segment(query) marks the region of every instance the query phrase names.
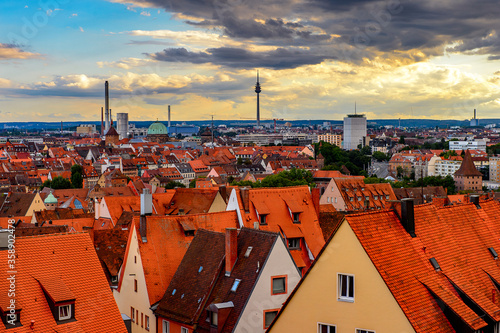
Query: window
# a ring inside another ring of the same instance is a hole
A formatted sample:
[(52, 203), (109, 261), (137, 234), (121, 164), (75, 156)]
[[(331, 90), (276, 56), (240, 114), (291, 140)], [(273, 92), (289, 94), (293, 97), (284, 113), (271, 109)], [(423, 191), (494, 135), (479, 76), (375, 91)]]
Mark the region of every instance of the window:
[(375, 333), (375, 331), (371, 330), (360, 329), (356, 329), (356, 333)]
[(66, 320), (71, 318), (71, 306), (69, 305), (62, 305), (64, 306), (59, 306), (59, 320)]
[(136, 317), (137, 321), (136, 319), (136, 324), (139, 325), (139, 314), (137, 309), (136, 311)]
[(235, 279), (235, 280), (231, 289), (232, 292), (236, 292), (237, 289), (241, 281), (240, 279)]
[(387, 200), (389, 200), (390, 196), (388, 195), (386, 195), (385, 198)]
[(375, 195), (374, 198), (374, 200), (378, 200), (378, 195)]
[(293, 223), (300, 223), (300, 213), (293, 213)]
[(189, 333), (189, 329), (184, 327), (181, 327), (181, 333)]
[(144, 319), (142, 311), (141, 314), (141, 327), (144, 327)]
[(132, 306), (131, 308), (131, 321), (134, 322), (135, 322), (135, 310)]
[(300, 238), (289, 238), (288, 241), (288, 245), (289, 249), (300, 249)]
[(335, 197), (334, 200), (335, 203), (337, 203), (337, 197)]
[(285, 276), (279, 276), (275, 277), (272, 277), (272, 295), (283, 294), (285, 294), (287, 291), (287, 277)]
[(162, 333), (170, 333), (169, 324), (169, 322), (165, 320), (163, 320), (162, 323)]
[(267, 224), (267, 215), (261, 215), (259, 216), (260, 220), (260, 224), (264, 225)]
[(146, 328), (145, 326), (146, 330), (148, 330), (149, 332), (150, 327), (149, 316), (145, 315), (145, 320)]
[(218, 324), (218, 314), (217, 312), (209, 311), (209, 316), (210, 324), (214, 326), (217, 326)]
[(342, 301), (354, 302), (354, 275), (338, 274), (338, 299)]
[(267, 329), (271, 324), (277, 315), (278, 314), (278, 310), (266, 310), (268, 311), (264, 311), (264, 329)]
[(137, 292), (138, 287), (137, 283), (137, 279), (134, 279), (134, 291)]
[(318, 333), (336, 333), (336, 326), (327, 324), (318, 323)]

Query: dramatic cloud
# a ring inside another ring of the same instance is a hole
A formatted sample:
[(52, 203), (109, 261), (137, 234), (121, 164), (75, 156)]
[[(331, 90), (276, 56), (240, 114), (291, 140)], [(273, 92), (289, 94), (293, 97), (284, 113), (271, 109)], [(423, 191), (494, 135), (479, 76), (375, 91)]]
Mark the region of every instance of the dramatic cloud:
[[(187, 18), (186, 23), (199, 27), (218, 28), (224, 36), (238, 40), (252, 39), (252, 43), (271, 45), (278, 47), (295, 46), (306, 46), (311, 48), (310, 53), (314, 54), (313, 48), (319, 45), (328, 45), (332, 53), (343, 52), (346, 45), (356, 48), (359, 57), (367, 57), (378, 51), (387, 53), (396, 52), (401, 53), (418, 49), (423, 53), (423, 59), (437, 55), (442, 55), (451, 43), (459, 45), (448, 49), (448, 52), (468, 52), (474, 54), (489, 54), (491, 60), (496, 60), (500, 54), (500, 41), (496, 32), (500, 30), (500, 11), (497, 0), (484, 0), (479, 3), (463, 0), (454, 1), (446, 0), (437, 2), (433, 0), (412, 1), (408, 0), (342, 0), (338, 1), (324, 0), (239, 0), (235, 1), (217, 0), (190, 0), (184, 1), (162, 0), (135, 1), (113, 0), (113, 1), (143, 7), (158, 7), (175, 14), (180, 18)], [(337, 36), (342, 43), (332, 42), (332, 36)], [(357, 58), (345, 57), (344, 61), (351, 61)]]
[(15, 45), (9, 44), (4, 44), (0, 43), (0, 60), (17, 59), (28, 59), (41, 58), (40, 54), (23, 51), (22, 49)]
[(205, 52), (193, 52), (189, 51), (184, 48), (166, 49), (164, 51), (153, 54), (149, 54), (150, 57), (156, 60), (171, 62), (187, 62), (197, 64), (209, 63), (224, 66), (238, 68), (250, 68), (261, 67), (277, 69), (291, 68), (295, 68), (303, 65), (318, 64), (327, 59), (334, 59), (334, 55), (320, 54), (322, 53), (315, 54), (297, 49), (294, 50), (281, 48), (266, 52), (252, 52), (244, 49), (223, 47), (221, 48), (213, 48), (209, 49)]

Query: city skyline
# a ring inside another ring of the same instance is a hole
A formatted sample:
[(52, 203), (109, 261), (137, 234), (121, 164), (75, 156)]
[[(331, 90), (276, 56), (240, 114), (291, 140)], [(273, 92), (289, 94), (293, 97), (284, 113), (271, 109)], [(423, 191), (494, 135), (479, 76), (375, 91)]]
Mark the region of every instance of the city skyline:
[(126, 111), (131, 121), (166, 119), (167, 105), (172, 105), (172, 120), (207, 120), (213, 115), (217, 120), (256, 117), (256, 96), (254, 90), (258, 69), (262, 88), (260, 99), (262, 118), (342, 120), (346, 114), (353, 113), (355, 101), (359, 112), (370, 118), (385, 119), (389, 118), (470, 119), (475, 108), (479, 118), (497, 118), (500, 105), (500, 28), (498, 3), (490, 0), (472, 4), (466, 1), (353, 1), (301, 0), (247, 1), (89, 0), (84, 3), (69, 0), (0, 3), (2, 13), (0, 43), (0, 121), (98, 121), (104, 102), (104, 81), (110, 82), (110, 107), (114, 115)]

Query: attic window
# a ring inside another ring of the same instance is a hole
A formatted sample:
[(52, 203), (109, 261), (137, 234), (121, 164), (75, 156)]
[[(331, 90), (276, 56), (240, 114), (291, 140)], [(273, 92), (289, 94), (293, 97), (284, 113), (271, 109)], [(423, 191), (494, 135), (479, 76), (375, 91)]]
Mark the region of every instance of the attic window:
[(261, 225), (266, 225), (267, 223), (267, 215), (260, 215), (259, 217), (259, 221)]
[(111, 282), (113, 283), (117, 283), (118, 281), (118, 276), (111, 276)]
[(63, 306), (59, 306), (59, 320), (67, 320), (71, 318), (71, 306), (69, 305), (61, 305)]
[(293, 223), (300, 223), (300, 213), (293, 213)]
[(246, 251), (244, 257), (248, 258), (253, 248), (254, 247), (249, 246)]
[(433, 257), (429, 259), (430, 262), (436, 271), (441, 271), (440, 265), (438, 264), (437, 260)]
[(489, 250), (489, 251), (495, 260), (499, 259), (498, 258), (498, 255), (494, 248), (492, 247), (491, 247), (487, 249)]
[(231, 290), (232, 292), (236, 292), (239, 285), (241, 281), (240, 279), (235, 279), (235, 280), (232, 286)]

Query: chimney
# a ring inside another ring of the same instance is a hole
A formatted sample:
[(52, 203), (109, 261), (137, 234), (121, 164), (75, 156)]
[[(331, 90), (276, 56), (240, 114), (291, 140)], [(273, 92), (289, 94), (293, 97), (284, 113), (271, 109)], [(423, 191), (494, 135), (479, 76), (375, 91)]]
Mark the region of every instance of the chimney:
[(416, 237), (415, 231), (414, 210), (414, 203), (413, 198), (405, 198), (401, 200), (401, 217), (400, 215), (401, 222), (406, 231), (412, 236), (410, 237)]
[(318, 218), (319, 220), (320, 210), (320, 189), (318, 188), (313, 188), (311, 191), (312, 201)]
[(150, 189), (144, 187), (143, 192), (140, 196), (141, 216), (151, 215), (152, 213), (152, 195), (149, 190)]
[(237, 259), (237, 239), (238, 233), (236, 228), (226, 228), (225, 237), (225, 275), (230, 276), (232, 269), (233, 269)]
[(104, 134), (104, 114), (103, 107), (101, 107), (101, 136), (105, 135)]
[(168, 127), (170, 133), (171, 121), (171, 112), (170, 105), (168, 105)]
[(479, 204), (479, 198), (480, 196), (476, 194), (472, 195), (470, 195), (470, 202), (474, 204), (478, 209), (481, 208)]
[(145, 215), (141, 215), (140, 217), (140, 221), (139, 230), (142, 241), (142, 242), (146, 243), (147, 241), (147, 218)]
[(247, 188), (241, 188), (240, 191), (241, 198), (244, 210), (246, 211), (244, 212), (249, 212), (249, 189)]
[(219, 192), (225, 203), (227, 200), (227, 189), (225, 185), (221, 185), (220, 187), (219, 185)]
[(259, 230), (260, 229), (259, 226), (259, 222), (257, 221), (255, 221), (253, 225), (255, 230)]
[(104, 133), (105, 135), (110, 126), (109, 121), (110, 117), (109, 116), (109, 85), (108, 81), (105, 81), (105, 129)]

